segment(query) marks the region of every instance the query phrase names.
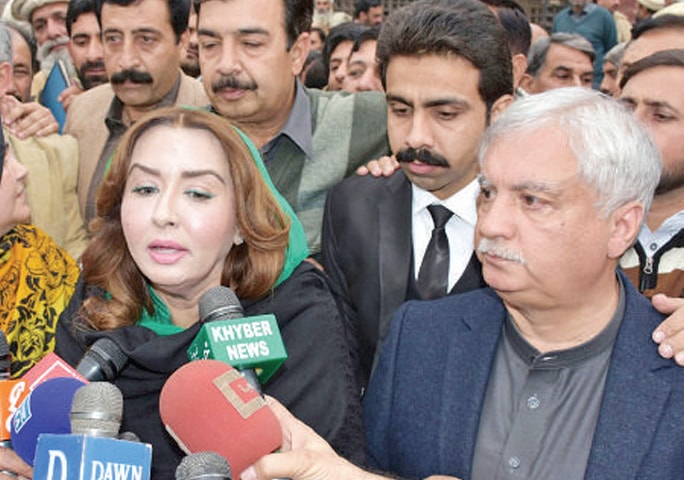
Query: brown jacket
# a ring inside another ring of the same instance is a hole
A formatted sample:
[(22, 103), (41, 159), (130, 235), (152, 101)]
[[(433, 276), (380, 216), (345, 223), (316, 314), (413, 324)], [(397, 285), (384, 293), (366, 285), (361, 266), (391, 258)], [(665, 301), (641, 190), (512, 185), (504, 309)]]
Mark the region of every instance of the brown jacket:
[[(94, 88), (76, 97), (69, 108), (65, 125), (64, 132), (74, 136), (79, 140), (80, 156), (78, 186), (78, 199), (82, 215), (85, 219), (85, 206), (91, 181), (110, 132), (105, 125), (105, 119), (114, 96), (114, 92), (109, 83)], [(176, 104), (200, 107), (209, 106), (209, 100), (205, 93), (202, 83), (181, 73), (181, 79)]]

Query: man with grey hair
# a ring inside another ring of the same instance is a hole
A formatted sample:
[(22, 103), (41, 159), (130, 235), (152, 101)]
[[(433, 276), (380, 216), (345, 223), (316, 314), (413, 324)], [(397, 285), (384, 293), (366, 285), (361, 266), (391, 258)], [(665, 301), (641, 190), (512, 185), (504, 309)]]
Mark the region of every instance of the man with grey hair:
[(603, 77), (599, 90), (604, 93), (611, 96), (618, 96), (620, 89), (617, 79), (622, 59), (627, 44), (626, 42), (615, 45), (605, 56), (603, 63)]
[(618, 42), (616, 25), (612, 15), (606, 8), (589, 0), (569, 0), (570, 5), (562, 10), (554, 17), (552, 33), (560, 32), (575, 33), (581, 35), (590, 42), (595, 52), (596, 62), (594, 66), (593, 88), (598, 88), (602, 78), (602, 66), (604, 54)]
[(580, 35), (567, 33), (555, 33), (548, 37), (542, 38), (532, 45), (528, 53), (528, 64), (526, 72), (521, 81), (521, 88), (526, 92), (531, 94), (540, 93), (555, 88), (571, 86), (580, 86), (591, 88), (593, 76), (594, 49), (586, 39)]
[[(652, 479), (678, 478), (684, 467), (684, 431), (681, 427), (684, 405), (678, 399), (684, 392), (684, 370), (659, 356), (650, 339), (650, 332), (662, 318), (617, 268), (618, 259), (634, 241), (662, 171), (658, 151), (639, 122), (614, 100), (588, 89), (565, 88), (519, 100), (506, 110), (486, 133), (479, 155), (481, 170), (476, 242), (484, 276), (491, 288), (429, 301), (405, 303), (395, 318), (364, 399), (369, 461), (372, 468), (408, 479), (442, 475), (479, 480), (504, 478), (590, 480), (611, 478)], [(294, 479), (380, 478), (356, 474), (307, 430), (275, 407), (292, 450), (264, 457), (243, 480), (288, 476)]]
[[(47, 233), (74, 258), (78, 259), (88, 243), (83, 221), (79, 211), (76, 189), (78, 173), (78, 146), (75, 138), (54, 134), (21, 138), (14, 136), (9, 130), (5, 132), (6, 140), (18, 161), (28, 169), (29, 175), (26, 185), (28, 202), (32, 212), (31, 222)], [(0, 22), (0, 97), (4, 101), (12, 84), (12, 43), (8, 28)]]

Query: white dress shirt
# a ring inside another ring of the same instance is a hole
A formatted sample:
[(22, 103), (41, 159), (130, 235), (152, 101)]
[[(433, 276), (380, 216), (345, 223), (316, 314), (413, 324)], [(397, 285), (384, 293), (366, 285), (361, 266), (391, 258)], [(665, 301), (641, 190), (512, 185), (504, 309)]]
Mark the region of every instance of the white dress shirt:
[(449, 243), (449, 271), (447, 291), (450, 291), (462, 275), (474, 251), (474, 229), (477, 218), (476, 201), (480, 189), (477, 179), (475, 179), (461, 190), (445, 200), (440, 200), (431, 193), (412, 183), (412, 233), (414, 260), (414, 277), (417, 278), (421, 263), (431, 237), (434, 224), (427, 207), (433, 204), (443, 205), (454, 213), (447, 223), (445, 229)]

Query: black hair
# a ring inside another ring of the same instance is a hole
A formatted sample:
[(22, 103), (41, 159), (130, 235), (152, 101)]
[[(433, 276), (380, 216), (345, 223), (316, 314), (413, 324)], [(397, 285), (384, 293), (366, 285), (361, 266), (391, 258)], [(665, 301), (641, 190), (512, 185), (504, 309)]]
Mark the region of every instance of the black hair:
[(66, 16), (66, 26), (68, 35), (71, 36), (71, 31), (73, 23), (82, 15), (88, 13), (93, 13), (97, 15), (97, 0), (69, 0)]
[[(167, 5), (169, 10), (170, 22), (176, 38), (176, 44), (180, 41), (181, 35), (187, 30), (190, 10), (190, 0), (167, 0)], [(96, 12), (99, 24), (102, 25), (101, 18), (101, 13), (102, 5), (107, 4), (111, 4), (124, 7), (129, 6), (145, 0), (98, 0), (96, 3)]]
[(376, 53), (379, 62), (382, 82), (386, 89), (386, 76), (388, 64), (394, 56), (418, 56), (427, 54), (456, 55), (470, 61), (479, 71), (478, 91), (489, 112), (496, 100), (504, 95), (513, 93), (513, 75), (510, 51), (507, 44), (505, 33), (499, 21), (491, 11), (479, 0), (418, 0), (392, 12), (383, 25), (379, 35)]
[(382, 6), (380, 0), (356, 0), (355, 4), (354, 15), (354, 19), (358, 19), (361, 13), (369, 13), (370, 8), (374, 8)]

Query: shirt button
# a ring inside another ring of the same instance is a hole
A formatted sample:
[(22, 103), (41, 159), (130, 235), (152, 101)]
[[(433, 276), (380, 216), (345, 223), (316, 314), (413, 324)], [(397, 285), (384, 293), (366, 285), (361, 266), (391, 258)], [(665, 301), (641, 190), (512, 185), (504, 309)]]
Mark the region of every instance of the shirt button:
[(539, 398), (535, 395), (533, 395), (527, 399), (527, 405), (529, 409), (534, 410), (538, 408), (539, 408), (541, 402), (540, 402)]
[(508, 459), (508, 463), (509, 467), (513, 469), (517, 469), (520, 465), (520, 460), (517, 456), (513, 456)]
[(651, 243), (650, 246), (651, 251), (656, 251), (658, 247), (657, 243)]

